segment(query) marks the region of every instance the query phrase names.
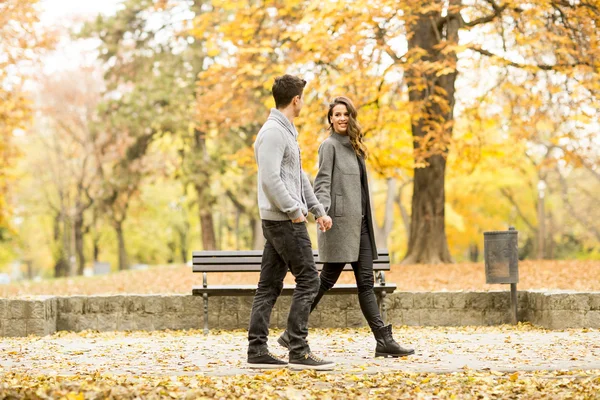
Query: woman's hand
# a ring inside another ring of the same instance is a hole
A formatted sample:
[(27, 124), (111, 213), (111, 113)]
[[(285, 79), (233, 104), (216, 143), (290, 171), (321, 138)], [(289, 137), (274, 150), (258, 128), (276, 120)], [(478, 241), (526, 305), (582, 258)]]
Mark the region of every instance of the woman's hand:
[(327, 216), (324, 216), (319, 218), (318, 217), (317, 221), (319, 228), (322, 232), (324, 232), (332, 228), (333, 223), (331, 217)]

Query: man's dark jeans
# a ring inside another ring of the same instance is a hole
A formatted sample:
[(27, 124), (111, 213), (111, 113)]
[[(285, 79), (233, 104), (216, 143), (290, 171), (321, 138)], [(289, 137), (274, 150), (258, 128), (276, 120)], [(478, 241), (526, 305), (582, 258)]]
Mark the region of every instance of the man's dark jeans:
[(266, 241), (263, 253), (260, 277), (252, 308), (248, 337), (249, 341), (248, 356), (255, 356), (262, 355), (268, 351), (267, 342), (271, 313), (277, 299), (281, 293), (283, 286), (283, 281), (289, 269), (295, 277), (296, 287), (293, 294), (287, 327), (290, 337), (290, 357), (298, 357), (311, 351), (305, 338), (309, 335), (307, 326), (311, 305), (318, 291), (320, 283), (318, 273), (314, 261), (311, 243), (305, 223), (293, 223), (289, 221), (276, 221), (262, 220), (263, 233)]

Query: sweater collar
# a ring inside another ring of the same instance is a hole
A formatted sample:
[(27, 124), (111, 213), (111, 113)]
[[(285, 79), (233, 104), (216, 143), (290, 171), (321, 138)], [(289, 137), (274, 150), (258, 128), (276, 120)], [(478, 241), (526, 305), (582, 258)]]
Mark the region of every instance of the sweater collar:
[(350, 137), (347, 135), (341, 135), (333, 131), (332, 132), (331, 137), (332, 137), (337, 140), (342, 144), (349, 147), (352, 147), (352, 145), (350, 141)]
[(272, 108), (269, 115), (268, 120), (272, 120), (278, 123), (290, 133), (292, 134), (294, 138), (297, 138), (298, 133), (295, 127), (283, 113), (276, 108)]

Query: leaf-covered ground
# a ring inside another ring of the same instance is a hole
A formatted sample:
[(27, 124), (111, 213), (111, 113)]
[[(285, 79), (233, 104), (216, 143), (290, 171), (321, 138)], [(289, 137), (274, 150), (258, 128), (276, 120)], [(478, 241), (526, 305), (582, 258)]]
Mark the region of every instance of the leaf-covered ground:
[(8, 373), (0, 377), (0, 399), (64, 399), (68, 400), (99, 399), (278, 399), (519, 399), (600, 399), (600, 371), (568, 371), (513, 373), (501, 373), (465, 371), (451, 374), (413, 373), (383, 373), (372, 375), (357, 375), (353, 374), (335, 375), (311, 372), (291, 372), (285, 369), (252, 376), (218, 377), (193, 376), (165, 377), (121, 376), (116, 375), (40, 376)]
[[(0, 399), (49, 398), (83, 399), (118, 398), (321, 399), (370, 399), (421, 398), (425, 399), (478, 398), (553, 398), (598, 399), (600, 395), (600, 331), (591, 329), (549, 331), (526, 324), (515, 326), (434, 328), (428, 327), (395, 327), (395, 336), (401, 343), (416, 347), (416, 355), (397, 359), (373, 358), (374, 341), (368, 329), (315, 329), (310, 331), (309, 340), (315, 353), (337, 362), (333, 372), (295, 372), (284, 369), (269, 372), (249, 370), (245, 364), (247, 340), (245, 331), (216, 331), (205, 337), (200, 331), (108, 332), (60, 332), (49, 337), (0, 338)], [(285, 351), (273, 343), (270, 350), (282, 357)], [(270, 338), (274, 338), (282, 331), (273, 331)]]
[[(42, 294), (47, 295), (97, 294), (134, 293), (140, 294), (159, 293), (177, 293), (190, 294), (192, 285), (201, 285), (203, 275), (191, 273), (191, 267), (183, 265), (170, 266), (152, 267), (146, 270), (115, 273), (105, 276), (56, 279), (39, 282), (27, 282), (8, 285), (0, 285), (0, 297), (11, 297)], [(507, 285), (489, 285), (485, 283), (485, 271), (483, 263), (460, 263), (443, 265), (413, 265), (407, 266), (393, 265), (391, 271), (386, 274), (386, 281), (396, 283), (399, 291), (468, 291), (507, 290)], [(536, 289), (553, 289), (583, 291), (600, 291), (600, 261), (524, 261), (519, 263), (519, 290)], [(256, 284), (259, 275), (252, 273), (230, 274), (213, 273), (208, 276), (209, 283), (218, 284), (234, 283), (239, 284)], [(355, 281), (352, 273), (343, 273), (339, 283), (349, 283)], [(293, 277), (289, 273), (286, 282), (293, 283)]]

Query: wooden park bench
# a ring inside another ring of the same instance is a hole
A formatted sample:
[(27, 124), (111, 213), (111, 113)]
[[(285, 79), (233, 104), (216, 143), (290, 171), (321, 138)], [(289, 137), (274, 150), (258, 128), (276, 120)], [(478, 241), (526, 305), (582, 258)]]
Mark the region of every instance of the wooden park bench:
[[(192, 291), (193, 295), (204, 296), (204, 333), (208, 333), (208, 302), (209, 296), (253, 296), (258, 285), (216, 285), (210, 286), (208, 283), (207, 274), (213, 272), (227, 272), (231, 273), (254, 272), (260, 272), (261, 264), (262, 250), (252, 250), (248, 251), (199, 251), (193, 252), (193, 273), (203, 273), (203, 286), (194, 286)], [(387, 250), (379, 250), (378, 259), (374, 261), (373, 267), (375, 276), (375, 282), (374, 289), (383, 318), (385, 320), (385, 311), (384, 299), (387, 294), (395, 291), (397, 286), (393, 283), (385, 282), (385, 272), (390, 270), (389, 254)], [(337, 284), (326, 294), (349, 294), (358, 293), (356, 283), (352, 284)], [(281, 295), (292, 295), (295, 285), (284, 285)], [(313, 251), (318, 270), (322, 271), (323, 263), (318, 260), (318, 251)], [(343, 271), (352, 271), (351, 265), (347, 264)]]

